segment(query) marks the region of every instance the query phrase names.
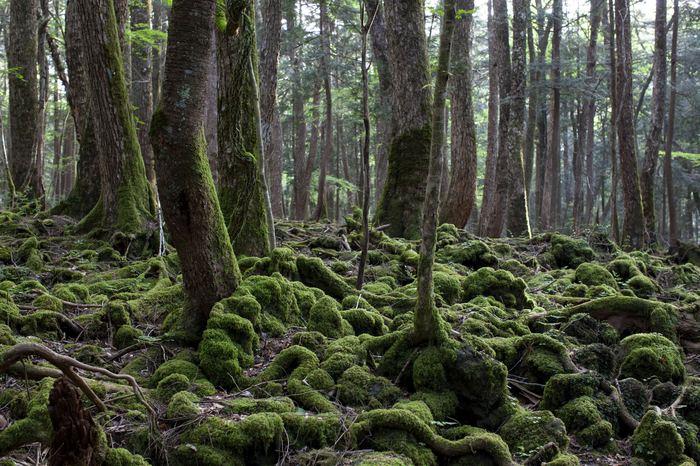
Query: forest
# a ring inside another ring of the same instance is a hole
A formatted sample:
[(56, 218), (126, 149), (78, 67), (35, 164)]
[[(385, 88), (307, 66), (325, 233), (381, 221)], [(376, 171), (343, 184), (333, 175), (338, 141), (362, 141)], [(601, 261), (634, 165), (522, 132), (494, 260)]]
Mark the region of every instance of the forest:
[(692, 466), (700, 463), (700, 4), (697, 0), (0, 0), (0, 466), (235, 466), (239, 465), (472, 466)]

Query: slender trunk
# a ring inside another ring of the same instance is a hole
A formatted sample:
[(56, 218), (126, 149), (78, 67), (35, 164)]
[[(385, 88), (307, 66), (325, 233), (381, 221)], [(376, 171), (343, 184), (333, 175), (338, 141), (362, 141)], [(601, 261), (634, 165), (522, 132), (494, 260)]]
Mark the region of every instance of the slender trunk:
[(302, 38), (298, 37), (303, 31), (300, 24), (297, 25), (296, 2), (292, 2), (286, 11), (287, 34), (289, 38), (288, 56), (292, 67), (292, 116), (294, 132), (293, 150), (292, 148), (294, 177), (292, 196), (292, 205), (290, 209), (290, 217), (296, 220), (302, 220), (308, 217), (308, 185), (305, 181), (307, 159), (311, 158), (311, 154), (306, 155), (306, 138), (305, 97), (302, 89), (301, 62), (301, 50), (303, 42)]
[(62, 199), (72, 191), (75, 175), (75, 125), (72, 117), (68, 116), (65, 121), (62, 142), (62, 167), (59, 197)]
[(427, 46), (424, 24), (424, 1), (384, 0), (390, 70), (393, 83), (392, 94), (392, 124), (387, 177), (375, 220), (377, 224), (389, 226), (384, 231), (392, 236), (414, 239), (420, 236), (423, 202), (425, 198), (426, 182), (425, 167), (429, 165), (431, 137), (431, 103)]
[(304, 218), (310, 218), (310, 186), (315, 164), (319, 154), (319, 148), (322, 137), (322, 131), (320, 119), (320, 83), (315, 85), (312, 101), (311, 118), (312, 118), (311, 127), (311, 132), (309, 150), (309, 156), (306, 161), (306, 166), (304, 172), (304, 177), (302, 180), (302, 186), (300, 192), (299, 204), (304, 208), (305, 214)]
[(539, 227), (541, 228), (541, 222), (542, 210), (545, 186), (545, 178), (548, 161), (547, 154), (547, 112), (548, 108), (547, 99), (547, 93), (543, 91), (547, 86), (547, 82), (545, 68), (545, 59), (547, 47), (552, 26), (552, 20), (550, 15), (545, 27), (545, 11), (541, 4), (541, 0), (536, 0), (537, 10), (538, 40), (537, 74), (538, 90), (538, 102), (536, 120), (537, 133), (535, 186), (535, 199), (534, 203), (535, 211), (535, 218)]
[[(42, 16), (39, 21), (38, 40), (38, 49), (37, 53), (39, 73), (39, 99), (37, 133), (35, 140), (35, 149), (36, 171), (32, 179), (32, 191), (36, 194), (42, 209), (46, 207), (46, 197), (43, 184), (44, 162), (46, 141), (45, 140), (47, 121), (47, 113), (46, 109), (49, 96), (49, 71), (46, 53), (47, 32), (48, 24), (50, 18)], [(42, 11), (48, 9), (48, 0), (41, 0)]]
[(617, 127), (618, 146), (622, 179), (624, 206), (624, 217), (621, 242), (635, 248), (641, 247), (644, 243), (645, 229), (639, 177), (635, 148), (633, 112), (631, 35), (629, 0), (615, 0), (616, 79), (618, 104)]
[(140, 0), (131, 4), (131, 28), (134, 39), (131, 43), (131, 70), (132, 74), (131, 87), (131, 100), (135, 110), (138, 137), (146, 171), (146, 176), (151, 184), (155, 184), (155, 175), (152, 149), (149, 137), (149, 126), (153, 111), (152, 78), (152, 48), (148, 39), (139, 36), (137, 32), (149, 29), (152, 12), (152, 0)]
[(488, 0), (488, 21), (487, 25), (488, 33), (489, 79), (488, 116), (487, 141), (487, 153), (481, 210), (479, 218), (478, 231), (479, 235), (486, 235), (488, 214), (491, 210), (496, 187), (496, 164), (498, 148), (499, 96), (499, 64), (496, 58), (496, 47), (495, 28), (492, 9), (492, 1)]
[[(209, 84), (206, 91), (205, 120), (205, 138), (207, 145), (207, 156), (214, 181), (217, 186), (219, 182), (218, 169), (219, 148), (218, 143), (218, 84), (219, 78), (218, 74), (217, 51), (217, 47), (212, 47), (209, 64), (207, 80)], [(214, 43), (216, 39), (214, 36)]]
[(232, 5), (226, 11), (227, 28), (217, 30), (218, 87), (219, 91), (218, 104), (219, 185), (218, 189), (222, 212), (227, 222), (229, 235), (236, 253), (255, 256), (266, 256), (269, 252), (269, 237), (268, 222), (265, 207), (267, 195), (262, 174), (262, 142), (260, 138), (260, 122), (256, 116), (257, 111), (256, 94), (257, 78), (251, 71), (251, 60), (253, 71), (257, 69), (257, 50), (255, 40), (254, 1), (246, 1), (241, 12)]
[(420, 256), (417, 271), (417, 298), (414, 321), (414, 342), (419, 343), (438, 343), (444, 336), (434, 298), (433, 271), (439, 207), (440, 186), (443, 167), (443, 158), (441, 147), (443, 143), (444, 132), (445, 104), (449, 74), (450, 51), (455, 20), (455, 0), (444, 0), (444, 13), (440, 39), (437, 74), (434, 87), (432, 129), (428, 175), (423, 211), (421, 234)]
[(367, 41), (369, 33), (377, 17), (379, 5), (376, 1), (373, 8), (367, 12), (369, 17), (367, 22), (365, 22), (365, 2), (361, 2), (360, 9), (361, 41), (362, 39), (361, 60), (362, 96), (362, 102), (364, 137), (362, 151), (362, 227), (363, 233), (360, 258), (356, 285), (357, 289), (362, 289), (364, 281), (364, 276), (367, 260), (370, 234), (369, 225), (370, 185), (369, 174), (370, 162), (369, 158), (371, 134), (369, 104), (369, 84), (367, 58)]
[(326, 186), (326, 179), (328, 167), (333, 156), (333, 109), (330, 70), (330, 22), (327, 11), (327, 5), (326, 0), (322, 0), (320, 4), (320, 26), (321, 56), (321, 69), (325, 98), (325, 138), (319, 173), (318, 194), (316, 207), (313, 219), (317, 220), (328, 218), (328, 194)]
[(554, 0), (552, 13), (553, 21), (553, 32), (551, 58), (552, 62), (551, 76), (552, 88), (550, 107), (551, 123), (548, 127), (548, 149), (547, 162), (543, 190), (540, 224), (541, 228), (545, 230), (556, 228), (558, 210), (561, 201), (559, 197), (560, 189), (560, 119), (561, 105), (560, 101), (561, 71), (560, 55), (562, 20), (562, 0)]
[(664, 167), (664, 181), (668, 206), (668, 232), (669, 244), (671, 248), (675, 248), (678, 244), (678, 236), (676, 210), (672, 168), (672, 158), (675, 118), (677, 90), (677, 57), (678, 41), (679, 7), (678, 0), (674, 0), (674, 19), (672, 29), (671, 62), (670, 81), (669, 113), (666, 133)]
[(275, 217), (280, 218), (284, 216), (284, 203), (282, 185), (283, 151), (282, 129), (277, 98), (277, 86), (278, 64), (281, 40), (281, 29), (282, 11), (281, 0), (261, 0), (260, 10), (262, 14), (259, 49), (260, 57), (260, 99), (262, 120), (261, 125), (263, 137), (266, 173), (269, 184), (269, 191), (272, 207), (272, 212)]
[(81, 222), (80, 226), (84, 231), (99, 227), (108, 231), (119, 231), (125, 234), (147, 233), (153, 229), (154, 210), (150, 187), (146, 178), (145, 168), (138, 143), (136, 130), (129, 102), (126, 80), (122, 64), (122, 50), (114, 0), (77, 0), (77, 8), (83, 43), (91, 45), (83, 48), (88, 93), (95, 139), (100, 148), (99, 167), (101, 182), (100, 197), (96, 205)]
[[(240, 275), (216, 193), (208, 164), (203, 134), (204, 110), (209, 60), (216, 7), (216, 0), (201, 0), (197, 2), (186, 0), (174, 0), (168, 38), (168, 57), (164, 73), (162, 96), (151, 125), (151, 140), (153, 144), (159, 193), (165, 221), (180, 259), (187, 302), (182, 322), (182, 328), (190, 339), (198, 340), (205, 326), (212, 306), (218, 301), (231, 295), (239, 285)], [(190, 89), (188, 94), (181, 93), (183, 88)]]
[(53, 127), (52, 148), (53, 152), (52, 171), (51, 196), (54, 203), (58, 201), (60, 196), (62, 176), (61, 177), (62, 167), (61, 146), (62, 146), (60, 134), (62, 134), (61, 125), (62, 115), (60, 109), (58, 83), (54, 79), (53, 106)]
[(656, 5), (655, 30), (654, 79), (652, 98), (651, 124), (646, 140), (645, 158), (640, 177), (645, 223), (650, 244), (654, 245), (657, 241), (656, 234), (656, 226), (654, 193), (656, 173), (664, 121), (666, 86), (666, 0), (657, 0)]
[(533, 29), (535, 25), (531, 23), (527, 28), (528, 59), (529, 61), (528, 86), (528, 107), (527, 118), (525, 126), (525, 136), (523, 144), (524, 158), (525, 188), (529, 199), (532, 198), (532, 180), (534, 165), (535, 131), (539, 96), (538, 85), (539, 87), (537, 68), (537, 52), (535, 46)]
[(603, 12), (604, 0), (592, 0), (590, 10), (590, 31), (587, 52), (586, 77), (586, 97), (583, 104), (583, 124), (580, 139), (585, 145), (580, 147), (582, 154), (585, 154), (586, 177), (585, 215), (583, 211), (582, 196), (583, 185), (579, 185), (576, 189), (574, 196), (576, 206), (574, 208), (574, 230), (578, 229), (585, 218), (585, 223), (590, 225), (592, 220), (592, 213), (594, 201), (593, 189), (594, 125), (596, 108), (595, 95), (595, 90), (597, 86), (596, 70), (597, 60), (596, 53), (598, 32)]
[(450, 87), (451, 97), (451, 172), (446, 202), (441, 211), (441, 221), (454, 224), (459, 228), (465, 227), (475, 203), (477, 172), (477, 159), (476, 130), (472, 97), (472, 67), (471, 63), (472, 33), (474, 0), (457, 0), (456, 9), (470, 12), (463, 15), (456, 21), (450, 59), (451, 71)]

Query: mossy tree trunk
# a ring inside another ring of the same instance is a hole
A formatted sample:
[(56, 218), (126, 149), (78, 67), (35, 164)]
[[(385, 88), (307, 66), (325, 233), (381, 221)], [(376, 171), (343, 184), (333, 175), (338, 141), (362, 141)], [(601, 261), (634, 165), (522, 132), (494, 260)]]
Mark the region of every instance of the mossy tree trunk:
[(666, 0), (657, 0), (656, 5), (655, 28), (655, 41), (653, 71), (653, 89), (652, 94), (651, 125), (646, 140), (645, 158), (641, 174), (641, 181), (642, 197), (646, 228), (650, 243), (655, 244), (657, 240), (654, 193), (657, 164), (664, 122), (666, 89)]
[(218, 140), (219, 150), (217, 167), (219, 172), (218, 188), (222, 211), (227, 222), (229, 234), (236, 253), (257, 256), (263, 256), (269, 254), (268, 226), (265, 209), (265, 188), (262, 173), (262, 142), (260, 138), (260, 122), (256, 116), (256, 87), (257, 52), (255, 38), (255, 17), (253, 1), (243, 0), (239, 3), (233, 2), (228, 5), (225, 14), (225, 25), (219, 23), (217, 33), (217, 55), (219, 79), (218, 118)]
[(154, 150), (158, 188), (165, 221), (181, 262), (184, 286), (187, 298), (187, 311), (184, 316), (183, 327), (197, 340), (205, 326), (212, 306), (218, 301), (232, 294), (238, 286), (240, 274), (214, 186), (207, 158), (203, 129), (208, 68), (213, 35), (216, 0), (174, 0), (170, 22), (167, 58), (160, 102), (151, 123), (151, 139)]
[(617, 89), (617, 134), (623, 192), (624, 214), (621, 242), (630, 246), (638, 248), (644, 244), (645, 228), (638, 168), (636, 156), (634, 134), (632, 82), (631, 22), (630, 17), (629, 0), (615, 0), (616, 79)]
[(66, 58), (69, 80), (69, 89), (71, 112), (73, 116), (77, 140), (79, 144), (77, 168), (74, 185), (66, 199), (56, 206), (52, 211), (57, 214), (65, 214), (80, 219), (89, 213), (95, 205), (100, 194), (101, 181), (99, 174), (99, 148), (95, 139), (94, 130), (91, 114), (92, 110), (88, 100), (87, 80), (84, 55), (82, 47), (83, 43), (76, 1), (67, 2), (65, 17), (65, 36)]
[[(477, 172), (477, 159), (476, 130), (472, 97), (472, 70), (471, 59), (473, 14), (466, 14), (456, 22), (451, 53), (451, 70), (452, 76), (450, 80), (452, 129), (451, 134), (451, 164), (452, 168), (447, 193), (447, 200), (441, 212), (441, 221), (454, 224), (459, 228), (463, 228), (467, 223), (475, 203)], [(471, 11), (474, 7), (474, 0), (459, 0), (456, 7), (458, 10)]]
[(440, 39), (437, 74), (434, 89), (434, 101), (429, 165), (426, 192), (424, 201), (421, 234), (420, 256), (417, 272), (417, 299), (414, 320), (414, 342), (419, 343), (436, 343), (445, 338), (434, 299), (433, 271), (442, 173), (443, 168), (443, 159), (442, 148), (444, 136), (445, 105), (449, 75), (450, 53), (455, 22), (455, 0), (444, 0), (444, 13)]
[(37, 71), (38, 61), (38, 23), (37, 18), (39, 4), (38, 0), (12, 0), (9, 7), (10, 13), (7, 58), (9, 89), (9, 111), (10, 133), (9, 168), (15, 187), (19, 191), (26, 191), (31, 198), (40, 199), (44, 194), (37, 148), (39, 132), (39, 101)]
[(319, 171), (318, 192), (316, 207), (313, 218), (318, 221), (319, 220), (328, 218), (329, 210), (329, 195), (326, 181), (329, 165), (333, 156), (334, 145), (333, 142), (333, 112), (331, 79), (330, 62), (331, 58), (330, 41), (330, 20), (327, 9), (327, 0), (321, 0), (320, 5), (320, 29), (321, 51), (320, 70), (323, 82), (325, 102), (324, 142)]
[(381, 225), (389, 225), (384, 231), (391, 236), (414, 239), (420, 236), (423, 203), (425, 198), (426, 182), (426, 168), (429, 164), (431, 137), (431, 103), (428, 58), (424, 22), (424, 2), (420, 0), (386, 0), (384, 4), (389, 58), (389, 66), (393, 87), (391, 99), (392, 111), (387, 175), (382, 196), (377, 208), (375, 223)]
[(77, 0), (77, 8), (83, 43), (88, 45), (83, 48), (89, 101), (95, 138), (100, 150), (99, 164), (101, 181), (100, 197), (96, 205), (80, 224), (81, 229), (99, 228), (108, 231), (118, 231), (128, 235), (141, 234), (153, 229), (154, 208), (150, 186), (146, 178), (145, 168), (140, 149), (134, 120), (131, 110), (124, 70), (122, 49), (114, 1)]
[(152, 0), (141, 0), (130, 4), (132, 38), (131, 49), (131, 70), (132, 74), (131, 91), (131, 100), (135, 108), (138, 137), (146, 170), (146, 175), (150, 183), (155, 184), (155, 175), (152, 148), (148, 134), (153, 110), (152, 81), (152, 47), (148, 39), (137, 33), (150, 28), (150, 21), (152, 13)]

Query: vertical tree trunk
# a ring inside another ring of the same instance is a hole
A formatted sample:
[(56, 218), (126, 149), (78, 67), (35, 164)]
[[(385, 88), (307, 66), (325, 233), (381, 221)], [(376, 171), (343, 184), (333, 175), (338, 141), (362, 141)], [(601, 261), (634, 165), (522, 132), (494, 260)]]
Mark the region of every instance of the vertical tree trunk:
[[(218, 185), (219, 180), (218, 171), (218, 160), (219, 156), (218, 149), (218, 84), (219, 78), (218, 74), (217, 51), (216, 45), (211, 51), (207, 78), (208, 86), (206, 93), (205, 118), (205, 138), (207, 145), (207, 155), (215, 184)], [(214, 42), (216, 39), (216, 33), (214, 32)]]
[(294, 141), (292, 150), (294, 178), (292, 189), (292, 204), (290, 210), (290, 217), (296, 220), (302, 220), (308, 217), (308, 193), (305, 197), (303, 193), (309, 189), (305, 177), (306, 171), (307, 159), (311, 158), (311, 154), (306, 155), (306, 138), (305, 97), (302, 89), (301, 60), (300, 56), (303, 42), (303, 30), (297, 22), (296, 7), (296, 1), (288, 3), (285, 13), (287, 29), (288, 54), (292, 69), (291, 73), (292, 87), (292, 124), (294, 132)]
[(631, 34), (629, 0), (615, 0), (616, 79), (617, 83), (618, 112), (617, 119), (617, 132), (625, 211), (622, 232), (621, 242), (635, 248), (641, 247), (644, 243), (644, 233), (645, 229), (638, 170), (635, 149), (633, 112)]
[(146, 175), (150, 183), (155, 184), (155, 175), (152, 149), (148, 133), (153, 110), (152, 79), (152, 47), (147, 39), (139, 36), (138, 32), (150, 28), (152, 9), (152, 0), (140, 0), (130, 4), (131, 14), (131, 27), (133, 40), (131, 42), (131, 70), (132, 74), (131, 87), (131, 99), (135, 110), (138, 138), (146, 170)]
[(75, 178), (75, 144), (76, 140), (75, 133), (75, 127), (73, 119), (70, 115), (64, 125), (62, 143), (62, 160), (61, 183), (60, 181), (61, 190), (58, 196), (62, 199), (71, 192)]
[(646, 140), (645, 159), (640, 176), (645, 224), (650, 243), (655, 244), (657, 240), (656, 233), (655, 203), (654, 198), (655, 179), (664, 120), (666, 89), (666, 0), (657, 0), (656, 5), (655, 26), (654, 71), (652, 98), (651, 125)]
[[(589, 41), (587, 51), (586, 76), (586, 97), (583, 104), (583, 115), (584, 123), (580, 140), (586, 145), (580, 147), (580, 152), (585, 155), (586, 177), (586, 183), (581, 185), (581, 179), (577, 180), (579, 184), (575, 189), (574, 196), (574, 230), (581, 226), (584, 219), (586, 224), (590, 224), (594, 200), (593, 191), (593, 169), (594, 125), (596, 108), (595, 95), (595, 90), (597, 83), (596, 72), (597, 56), (596, 58), (597, 39), (601, 17), (603, 13), (604, 0), (591, 0), (590, 13), (590, 26)], [(582, 199), (583, 193), (582, 191), (584, 184), (586, 188), (585, 205), (585, 214), (584, 216)]]
[(446, 202), (441, 211), (441, 221), (454, 224), (459, 228), (465, 227), (475, 203), (477, 164), (476, 130), (472, 97), (472, 67), (471, 62), (472, 34), (474, 0), (457, 0), (456, 8), (467, 12), (460, 16), (456, 21), (451, 51), (451, 77), (450, 81), (451, 103), (451, 172)]
[[(369, 83), (367, 59), (367, 45), (369, 33), (377, 16), (379, 6), (377, 2), (367, 12), (364, 5), (370, 3), (362, 1), (360, 5), (361, 49), (362, 106), (363, 116), (364, 137), (361, 156), (362, 162), (362, 229), (363, 235), (356, 287), (361, 290), (364, 282), (364, 276), (367, 260), (370, 234), (369, 225), (370, 187), (369, 172), (370, 166), (369, 157), (371, 134), (369, 104)], [(365, 18), (366, 12), (369, 17), (367, 22)]]
[(536, 115), (537, 141), (535, 160), (536, 169), (535, 178), (535, 195), (534, 206), (535, 210), (534, 217), (538, 225), (541, 229), (541, 221), (545, 184), (545, 178), (548, 161), (547, 156), (547, 112), (548, 108), (547, 97), (547, 93), (542, 91), (547, 87), (547, 81), (545, 69), (545, 60), (546, 52), (553, 21), (550, 16), (545, 27), (545, 11), (541, 4), (541, 0), (536, 0), (538, 35), (538, 50), (536, 79), (539, 84)]
[(99, 162), (101, 182), (100, 198), (95, 207), (81, 222), (80, 228), (87, 230), (99, 227), (109, 231), (119, 231), (125, 234), (147, 233), (153, 229), (154, 208), (150, 188), (145, 175), (145, 168), (141, 154), (134, 122), (130, 107), (126, 82), (122, 62), (122, 50), (113, 0), (102, 1), (94, 0), (77, 0), (78, 15), (84, 44), (91, 44), (83, 48), (86, 64), (86, 73), (95, 139), (101, 149)]
[(445, 104), (449, 74), (450, 52), (455, 20), (455, 0), (444, 0), (444, 13), (440, 39), (437, 74), (434, 89), (434, 99), (428, 177), (422, 218), (420, 256), (417, 271), (417, 298), (414, 321), (414, 342), (435, 344), (445, 338), (444, 331), (440, 324), (440, 319), (434, 300), (433, 270), (439, 206), (441, 175), (443, 168), (443, 155), (441, 149), (444, 137)]
[(607, 14), (603, 15), (604, 36), (604, 40), (609, 56), (609, 82), (610, 104), (610, 140), (609, 144), (611, 169), (611, 179), (610, 208), (611, 219), (610, 221), (613, 240), (619, 243), (620, 235), (617, 208), (617, 201), (618, 183), (619, 179), (617, 165), (617, 117), (618, 113), (617, 108), (617, 82), (615, 72), (616, 67), (615, 50), (614, 5), (613, 4), (614, 0), (609, 0)]
[(390, 71), (393, 84), (392, 99), (391, 140), (389, 150), (388, 171), (383, 193), (376, 213), (376, 223), (390, 226), (385, 230), (388, 235), (413, 239), (419, 236), (426, 185), (425, 167), (429, 165), (431, 137), (431, 103), (427, 46), (424, 25), (424, 2), (420, 0), (411, 1), (401, 0), (384, 0)]
[(60, 109), (59, 101), (58, 82), (54, 78), (53, 107), (53, 127), (52, 148), (53, 152), (52, 171), (51, 195), (53, 202), (57, 202), (60, 196), (62, 179), (61, 175), (62, 169), (61, 146), (61, 125), (62, 115)]
[(26, 191), (31, 197), (39, 199), (43, 196), (40, 167), (37, 157), (37, 138), (39, 134), (39, 100), (37, 76), (38, 56), (38, 24), (37, 20), (38, 0), (11, 0), (10, 5), (10, 14), (7, 57), (7, 67), (12, 71), (8, 73), (9, 89), (9, 114), (10, 136), (9, 164), (11, 176), (18, 191)]
[[(231, 295), (238, 285), (240, 275), (211, 176), (202, 132), (208, 69), (216, 4), (216, 0), (201, 0), (197, 2), (186, 0), (174, 0), (168, 38), (168, 56), (164, 73), (162, 96), (151, 125), (151, 139), (153, 143), (159, 192), (165, 220), (180, 258), (187, 301), (187, 306), (183, 316), (183, 329), (195, 340), (199, 339), (207, 321), (212, 306), (219, 300)], [(184, 88), (189, 89), (189, 93), (182, 94)]]
[(488, 34), (489, 86), (488, 109), (487, 146), (487, 153), (481, 210), (479, 218), (478, 231), (479, 235), (486, 235), (488, 215), (492, 205), (496, 187), (496, 163), (498, 151), (498, 133), (499, 111), (500, 104), (499, 99), (499, 64), (496, 58), (496, 45), (495, 28), (492, 9), (492, 1), (488, 0), (488, 20), (487, 24)]
[[(154, 108), (159, 101), (162, 82), (162, 75), (164, 60), (166, 53), (166, 44), (164, 40), (158, 40), (154, 45), (152, 59), (152, 96)], [(166, 0), (152, 0), (153, 12), (152, 28), (157, 31), (165, 32), (169, 9), (166, 5)]]
[(242, 10), (231, 3), (227, 8), (225, 28), (219, 28), (217, 33), (219, 88), (218, 108), (219, 182), (219, 197), (224, 217), (227, 221), (229, 234), (236, 253), (263, 257), (269, 253), (268, 225), (265, 209), (265, 187), (262, 175), (262, 142), (260, 138), (260, 123), (256, 117), (256, 87), (257, 52), (255, 38), (254, 1), (245, 1)]
[(513, 0), (513, 48), (512, 52), (511, 109), (508, 142), (508, 151), (510, 159), (509, 176), (509, 193), (507, 217), (507, 228), (511, 234), (517, 236), (525, 234), (531, 236), (528, 206), (528, 193), (526, 188), (525, 165), (523, 150), (523, 138), (525, 117), (526, 76), (526, 38), (529, 19), (530, 0)]
[(333, 111), (330, 68), (330, 21), (327, 11), (327, 4), (326, 0), (321, 0), (320, 5), (320, 30), (321, 54), (321, 61), (320, 66), (322, 75), (325, 98), (325, 138), (319, 173), (318, 194), (315, 212), (313, 218), (317, 220), (328, 218), (328, 194), (326, 186), (326, 179), (328, 167), (333, 156)]
[(260, 8), (262, 15), (259, 50), (260, 56), (260, 93), (262, 121), (261, 123), (263, 138), (266, 170), (273, 215), (280, 218), (284, 216), (284, 203), (282, 185), (283, 157), (283, 149), (282, 130), (277, 99), (277, 74), (281, 40), (282, 0), (261, 0)]
[(388, 170), (388, 155), (391, 137), (390, 131), (391, 109), (391, 98), (393, 90), (393, 84), (391, 75), (386, 24), (383, 4), (378, 0), (367, 0), (367, 10), (369, 15), (374, 15), (370, 32), (372, 54), (373, 58), (372, 62), (375, 67), (379, 82), (379, 90), (375, 142), (376, 147), (375, 166), (375, 195), (378, 204), (383, 192)]
[(548, 150), (546, 170), (544, 180), (540, 224), (541, 228), (545, 230), (556, 227), (558, 208), (561, 201), (559, 197), (560, 189), (560, 114), (561, 70), (560, 55), (562, 20), (562, 0), (554, 0), (552, 13), (553, 21), (553, 32), (551, 58), (552, 62), (551, 77), (552, 84), (551, 109), (551, 123), (548, 127)]
[(678, 41), (679, 7), (678, 0), (674, 0), (674, 17), (672, 29), (671, 61), (670, 84), (669, 113), (666, 134), (664, 164), (664, 180), (668, 210), (668, 224), (669, 232), (668, 236), (670, 248), (675, 248), (678, 243), (678, 238), (676, 204), (674, 190), (672, 167), (672, 158), (675, 118), (677, 87), (677, 57)]

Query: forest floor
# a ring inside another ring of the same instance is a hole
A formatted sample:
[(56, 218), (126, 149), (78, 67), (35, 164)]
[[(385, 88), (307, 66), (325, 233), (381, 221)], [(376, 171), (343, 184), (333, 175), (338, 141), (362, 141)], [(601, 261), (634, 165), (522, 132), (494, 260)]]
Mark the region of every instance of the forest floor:
[[(690, 465), (700, 461), (700, 324), (700, 252), (688, 245), (673, 255), (621, 250), (600, 233), (577, 239), (554, 233), (527, 239), (482, 240), (450, 225), (440, 226), (434, 278), (437, 303), (448, 338), (432, 346), (413, 344), (412, 332), (418, 244), (372, 232), (366, 285), (360, 293), (355, 288), (360, 239), (357, 217), (349, 217), (345, 225), (278, 222), (278, 246), (268, 258), (238, 257), (243, 279), (237, 293), (215, 305), (201, 343), (189, 348), (178, 340), (184, 297), (176, 252), (168, 250), (164, 256), (137, 257), (134, 250), (117, 251), (105, 242), (71, 234), (74, 222), (67, 218), (2, 212), (0, 216), (0, 371), (0, 465), (46, 464), (57, 453), (59, 403), (51, 393), (61, 369), (84, 378), (82, 406), (93, 418), (99, 438), (93, 464), (118, 465), (170, 464), (175, 465), (302, 464), (405, 465), (605, 464)], [(140, 390), (106, 372), (132, 375)], [(54, 353), (72, 358), (49, 361)]]

